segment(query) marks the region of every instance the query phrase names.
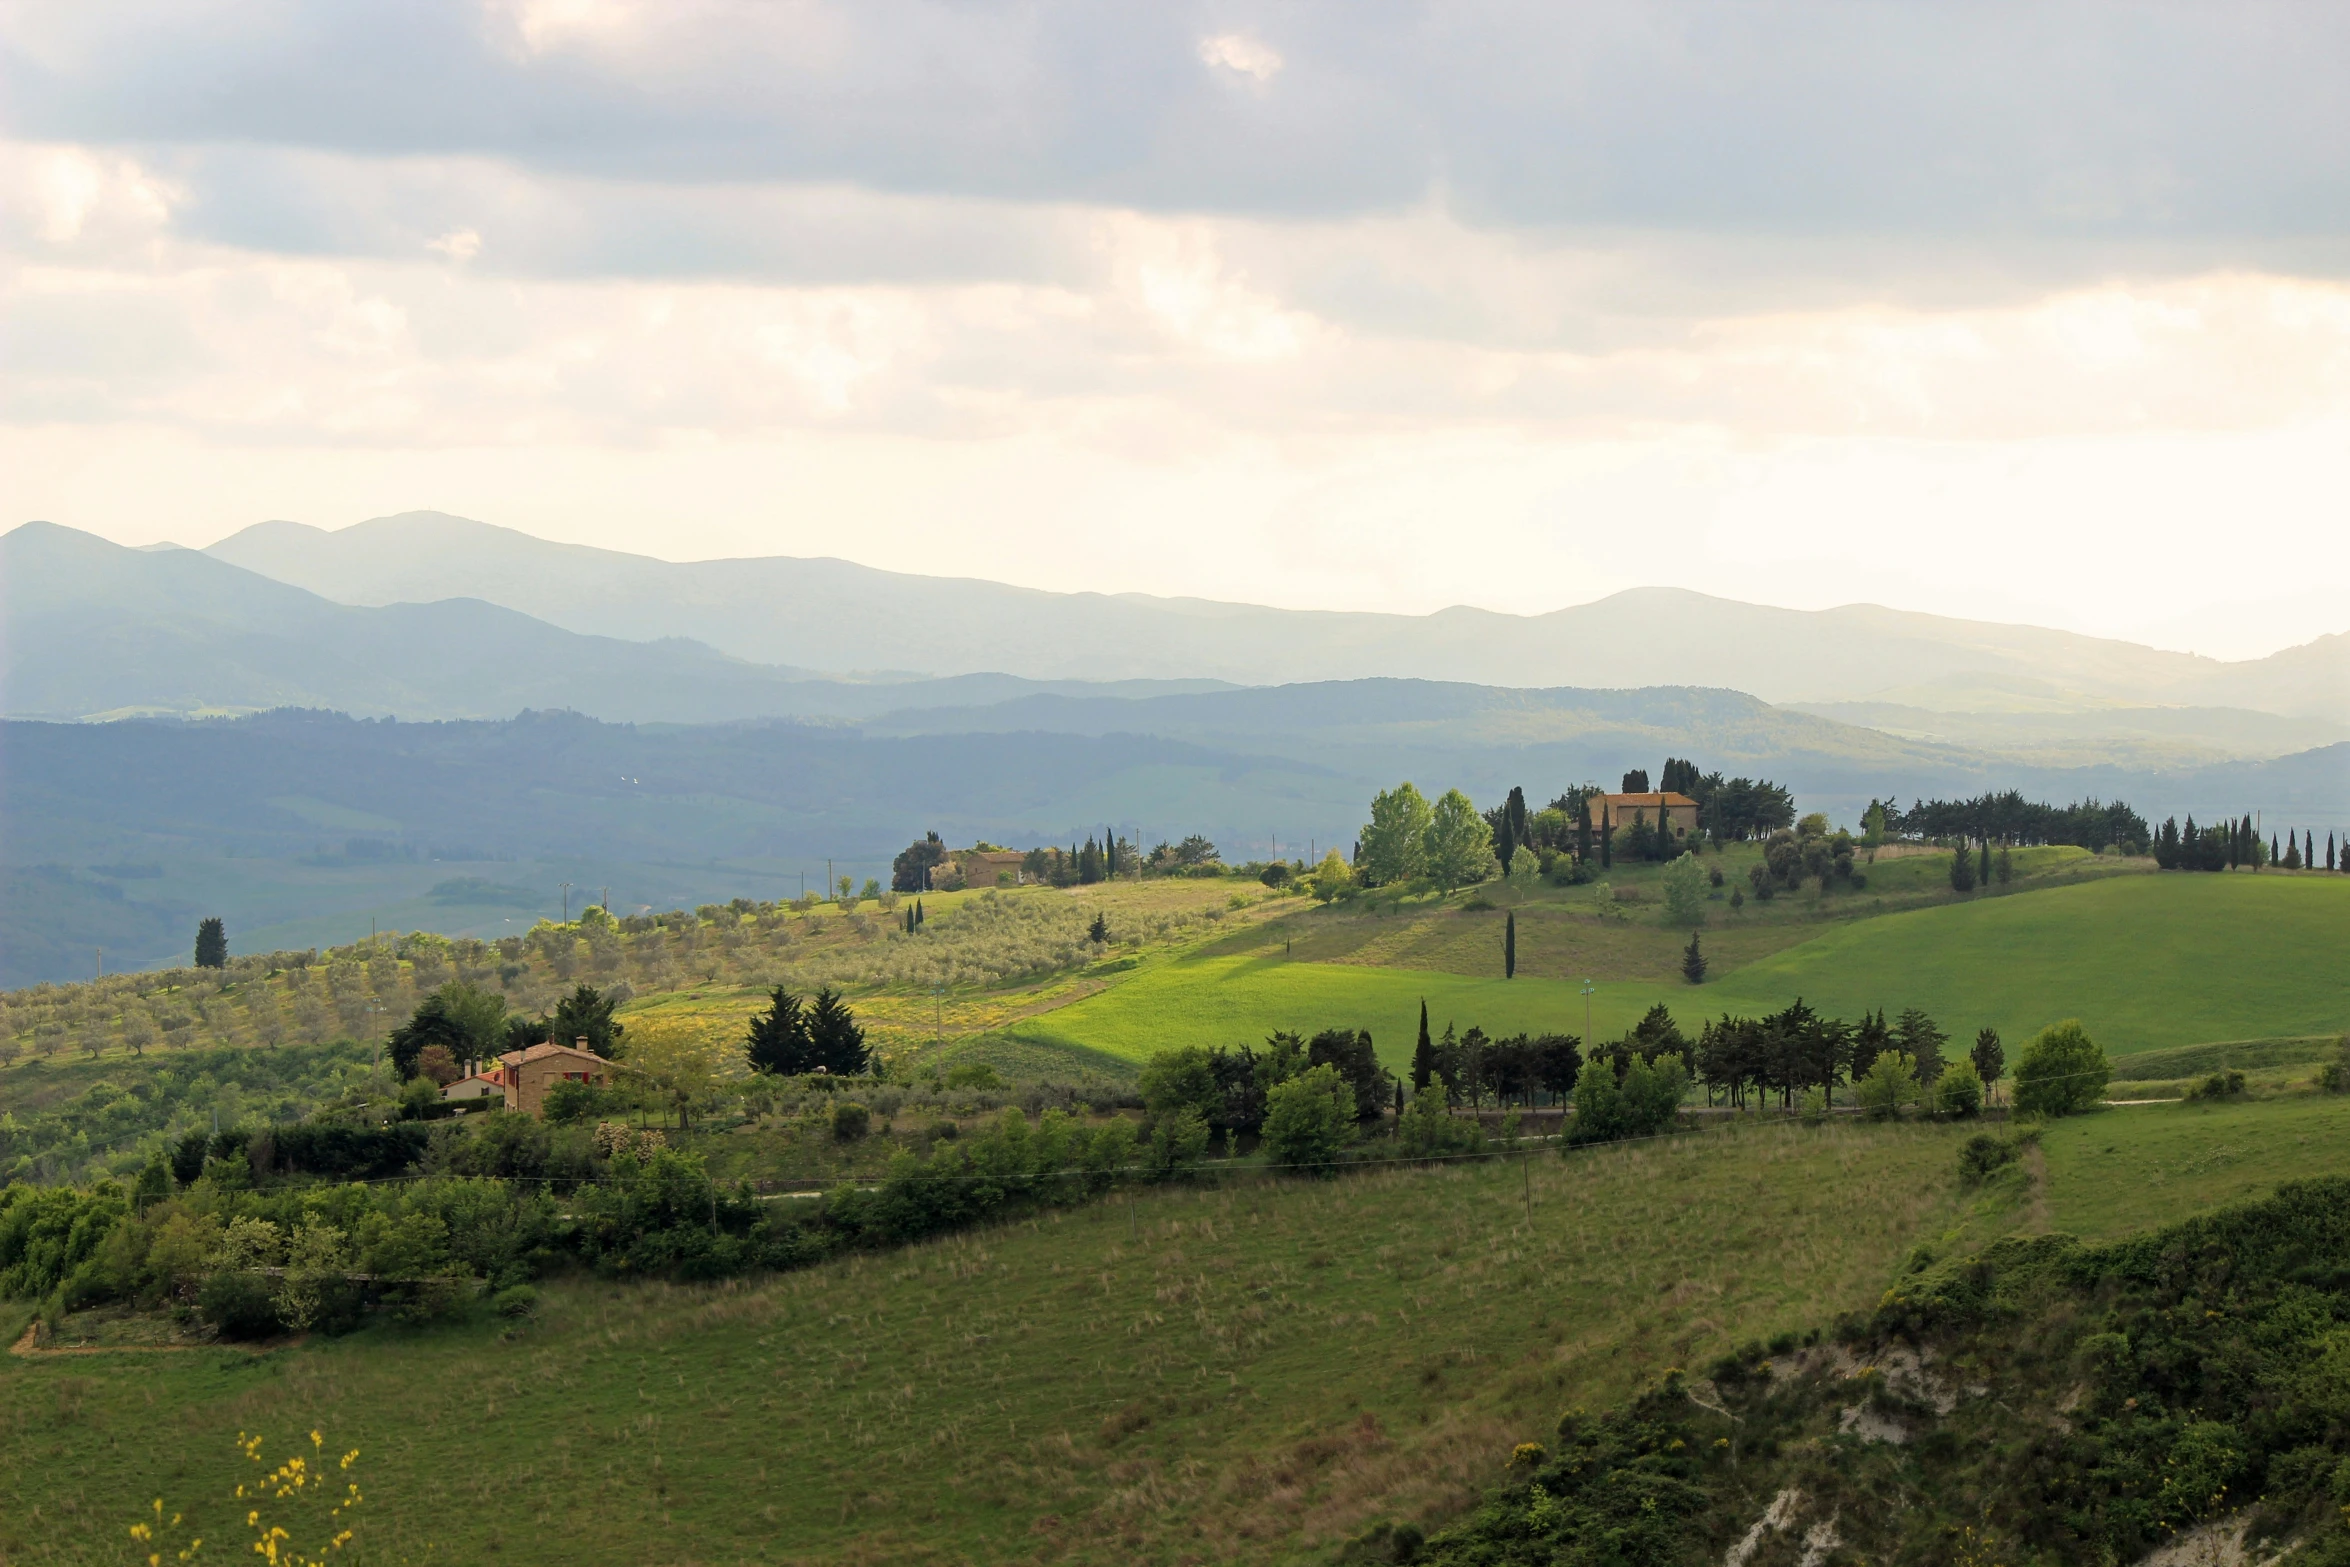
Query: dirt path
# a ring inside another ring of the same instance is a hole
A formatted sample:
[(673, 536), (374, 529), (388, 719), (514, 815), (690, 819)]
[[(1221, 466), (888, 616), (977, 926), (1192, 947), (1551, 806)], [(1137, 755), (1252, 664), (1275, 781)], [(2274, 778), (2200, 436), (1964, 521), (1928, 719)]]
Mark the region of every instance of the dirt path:
[(166, 1345), (79, 1346), (44, 1348), (37, 1345), (40, 1325), (38, 1321), (28, 1325), (24, 1333), (10, 1348), (10, 1354), (24, 1358), (66, 1358), (96, 1355), (132, 1354), (162, 1354), (196, 1352), (224, 1349), (252, 1353), (283, 1345), (268, 1345), (251, 1348), (246, 1346), (214, 1343)]
[(2045, 1233), (2051, 1229), (2051, 1217), (2047, 1202), (2048, 1173), (2043, 1151), (2036, 1142), (2025, 1147), (2022, 1158), (2029, 1188), (2029, 1197), (2026, 1214), (2026, 1229), (2032, 1232)]

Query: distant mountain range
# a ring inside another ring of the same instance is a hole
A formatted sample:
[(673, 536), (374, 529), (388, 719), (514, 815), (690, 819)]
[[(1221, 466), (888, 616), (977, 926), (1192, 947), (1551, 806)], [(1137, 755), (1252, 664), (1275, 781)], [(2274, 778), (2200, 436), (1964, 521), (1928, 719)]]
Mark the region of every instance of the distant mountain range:
[(903, 706), (970, 705), (1057, 689), (1144, 695), (1215, 688), (1220, 682), (1048, 683), (992, 674), (896, 682), (842, 681), (736, 659), (687, 638), (635, 641), (571, 631), (474, 597), (360, 607), (342, 604), (194, 550), (132, 550), (69, 528), (30, 522), (0, 537), (0, 715), (60, 719), (235, 713), (286, 707), (324, 708), (360, 716), (505, 719), (527, 708), (573, 709), (613, 721), (693, 723), (776, 716), (855, 719)]
[(1424, 616), (1287, 610), (1194, 599), (1036, 591), (992, 582), (890, 573), (835, 559), (766, 558), (680, 563), (554, 542), (441, 513), (413, 512), (330, 531), (289, 522), (260, 523), (210, 547), (211, 556), (344, 604), (378, 606), (470, 596), (575, 632), (637, 641), (689, 637), (744, 661), (809, 668), (878, 667), (943, 675), (990, 672), (1043, 680), (1212, 679), (1254, 685), (1388, 676), (1519, 687), (1721, 686), (1777, 702), (1882, 702), (1940, 711), (2048, 711), (2123, 704), (2236, 708), (2350, 726), (2350, 636), (2335, 635), (2258, 660), (2232, 663), (2041, 628), (1975, 622), (1860, 605), (1815, 612), (1756, 606), (1675, 589), (1646, 588), (1534, 617), (1459, 607)]

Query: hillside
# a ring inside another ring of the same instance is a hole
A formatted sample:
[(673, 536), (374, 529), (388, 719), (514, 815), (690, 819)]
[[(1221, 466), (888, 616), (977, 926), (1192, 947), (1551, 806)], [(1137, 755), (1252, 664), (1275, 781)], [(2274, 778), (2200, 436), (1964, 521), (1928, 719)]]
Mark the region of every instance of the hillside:
[(2350, 723), (2350, 637), (2333, 637), (2262, 660), (2234, 664), (2050, 630), (1949, 619), (1860, 605), (1812, 613), (1745, 604), (1672, 589), (1640, 589), (1544, 615), (1520, 617), (1458, 607), (1425, 616), (1300, 611), (1136, 594), (1058, 594), (980, 581), (893, 574), (839, 560), (775, 558), (677, 563), (548, 541), (444, 514), (417, 511), (331, 531), (283, 521), (258, 524), (210, 547), (217, 557), (342, 602), (368, 605), (475, 595), (559, 625), (646, 640), (685, 635), (757, 662), (842, 668), (836, 626), (889, 626), (887, 652), (860, 664), (947, 674), (993, 669), (1037, 678), (1218, 678), (1254, 684), (1392, 676), (1508, 686), (1724, 686), (1774, 701), (1852, 701), (1926, 683), (1960, 681), (2034, 705), (2053, 689), (2071, 706), (2114, 700), (2159, 706), (2191, 702)]
[[(371, 1549), (506, 1560), (1320, 1562), (1385, 1523), (1442, 1532), (1503, 1483), (1515, 1443), (1555, 1443), (1562, 1413), (1601, 1417), (1673, 1369), (1788, 1352), (1878, 1308), (1890, 1285), (1949, 1287), (1971, 1253), (2009, 1233), (2074, 1229), (2108, 1238), (2321, 1173), (2350, 1123), (2350, 1100), (2289, 1102), (2115, 1111), (2061, 1127), (2008, 1179), (1978, 1193), (1957, 1179), (1962, 1126), (1753, 1126), (1595, 1152), (1297, 1182), (1236, 1174), (772, 1278), (719, 1286), (557, 1280), (533, 1321), (376, 1326), (267, 1351), (12, 1357), (0, 1369), (0, 1546), (29, 1560), (110, 1561), (112, 1528), (162, 1494), (211, 1539), (233, 1538), (238, 1432), (263, 1433), (273, 1453), (315, 1427), (338, 1449), (357, 1448)], [(2154, 1138), (2189, 1165), (2235, 1155), (2221, 1182), (2148, 1196), (2141, 1163), (2112, 1155)], [(54, 1504), (52, 1452), (75, 1445), (75, 1527), (34, 1537), (31, 1503)], [(1737, 1533), (1768, 1495), (1753, 1509), (1707, 1515), (1704, 1529)], [(1858, 1485), (1869, 1449), (1853, 1447), (1834, 1468)], [(1753, 1413), (1759, 1427), (1800, 1418), (1784, 1404)]]

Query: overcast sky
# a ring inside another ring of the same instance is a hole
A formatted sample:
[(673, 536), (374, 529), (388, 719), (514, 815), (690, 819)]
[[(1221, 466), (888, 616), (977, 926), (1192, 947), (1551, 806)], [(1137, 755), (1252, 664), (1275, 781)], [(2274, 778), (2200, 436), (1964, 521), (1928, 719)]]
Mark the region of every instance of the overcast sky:
[(1322, 607), (1550, 609), (1651, 582), (1806, 608), (1862, 600), (2253, 656), (2350, 623), (2350, 8), (2304, 4), (1387, 4), (709, 3), (705, 0), (199, 0), (48, 4), (0, 3), (0, 522), (42, 517), (126, 541), (203, 543), (270, 516), (329, 526), (421, 507), (653, 555), (832, 554), (895, 569)]

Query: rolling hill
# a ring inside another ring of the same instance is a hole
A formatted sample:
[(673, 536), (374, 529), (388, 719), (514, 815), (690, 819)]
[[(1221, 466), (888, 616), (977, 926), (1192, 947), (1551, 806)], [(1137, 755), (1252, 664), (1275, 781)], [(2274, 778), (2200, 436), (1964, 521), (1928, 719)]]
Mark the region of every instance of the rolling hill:
[(1255, 684), (1397, 676), (1508, 686), (1728, 686), (1773, 701), (1888, 700), (1922, 685), (1965, 689), (1992, 707), (2209, 704), (2350, 724), (2350, 637), (2335, 636), (2261, 660), (2231, 663), (2040, 628), (1958, 620), (1858, 604), (1816, 613), (1752, 605), (1674, 589), (1643, 588), (1548, 614), (1519, 617), (1459, 606), (1423, 616), (1305, 611), (1137, 594), (1051, 593), (990, 582), (884, 572), (838, 559), (763, 558), (679, 563), (555, 542), (445, 514), (416, 511), (330, 531), (289, 522), (260, 523), (209, 547), (216, 557), (342, 602), (370, 605), (474, 595), (568, 628), (645, 640), (687, 635), (754, 662), (840, 668), (842, 625), (890, 628), (867, 665), (947, 674), (994, 670), (1036, 678), (1213, 678)]

